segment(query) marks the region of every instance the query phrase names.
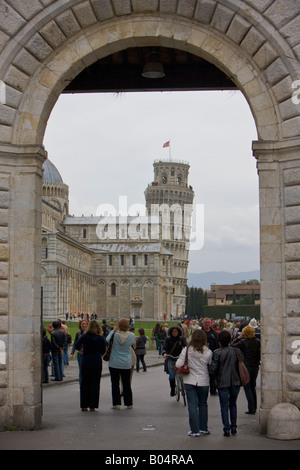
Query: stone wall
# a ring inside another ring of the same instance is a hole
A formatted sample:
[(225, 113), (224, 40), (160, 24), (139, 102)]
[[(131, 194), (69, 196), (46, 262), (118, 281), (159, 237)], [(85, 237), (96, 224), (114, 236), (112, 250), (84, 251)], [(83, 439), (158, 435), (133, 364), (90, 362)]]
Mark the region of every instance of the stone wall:
[(94, 261), (93, 254), (88, 250), (73, 243), (62, 235), (55, 233), (42, 235), (48, 240), (48, 254), (47, 259), (42, 260), (43, 313), (44, 320), (53, 320), (57, 318), (65, 319), (66, 312), (78, 315), (78, 313), (96, 313), (97, 307), (95, 292), (95, 282), (93, 274), (93, 267)]
[(287, 381), (286, 400), (294, 404), (300, 409), (300, 313), (300, 158), (299, 160), (287, 163), (283, 172), (284, 195), (285, 211), (285, 254), (287, 283), (286, 292), (286, 311), (287, 315), (286, 324), (286, 342), (285, 346), (286, 356)]
[(41, 272), (41, 238), (35, 228), (37, 226), (41, 227), (41, 196), (42, 164), (46, 154), (43, 150), (30, 147), (10, 149), (4, 146), (0, 149), (1, 169), (1, 191), (2, 195), (0, 233), (1, 256), (0, 267), (0, 341), (4, 342), (5, 348), (5, 363), (0, 365), (0, 430), (5, 426), (14, 426), (21, 429), (39, 427), (41, 423), (42, 410), (41, 391), (41, 357), (39, 353), (41, 348), (40, 280)]
[[(68, 2), (31, 0), (27, 2), (12, 1), (1, 1), (0, 26), (2, 33), (1, 79), (7, 84), (7, 105), (1, 109), (1, 139), (8, 142), (23, 143), (42, 142), (44, 127), (50, 112), (66, 81), (97, 59), (114, 51), (133, 45), (162, 45), (187, 49), (190, 53), (198, 53), (198, 47), (202, 55), (228, 73), (250, 100), (250, 104), (256, 120), (260, 138), (265, 139), (289, 138), (295, 135), (299, 126), (299, 112), (290, 103), (292, 81), (298, 79), (300, 47), (297, 32), (299, 17), (299, 4), (293, 0), (253, 1), (212, 0), (172, 1), (78, 1)], [(239, 54), (249, 59), (249, 67), (240, 66)], [(38, 72), (39, 80), (33, 84), (34, 94), (30, 90), (31, 79)], [(14, 129), (16, 125), (24, 130), (15, 134)], [(257, 71), (262, 81), (257, 84)], [(282, 124), (278, 130), (278, 121)], [(143, 26), (139, 26), (142, 18)]]

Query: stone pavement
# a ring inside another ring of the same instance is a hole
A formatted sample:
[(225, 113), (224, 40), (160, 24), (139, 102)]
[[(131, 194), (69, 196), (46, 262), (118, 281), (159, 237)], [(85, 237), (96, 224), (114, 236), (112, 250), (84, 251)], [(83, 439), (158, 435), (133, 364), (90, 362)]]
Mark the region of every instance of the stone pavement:
[[(132, 385), (134, 406), (129, 410), (122, 405), (119, 411), (111, 410), (111, 387), (107, 363), (105, 363), (100, 388), (100, 407), (95, 413), (80, 411), (80, 395), (78, 383), (78, 368), (76, 360), (71, 361), (65, 372), (65, 379), (62, 383), (53, 382), (43, 386), (43, 418), (41, 430), (33, 431), (13, 431), (0, 433), (0, 450), (102, 450), (97, 455), (97, 462), (105, 464), (124, 457), (141, 459), (136, 467), (143, 469), (143, 464), (149, 462), (150, 457), (161, 460), (166, 455), (181, 458), (191, 455), (195, 464), (203, 464), (203, 451), (230, 450), (300, 450), (300, 441), (278, 441), (259, 434), (258, 425), (259, 415), (245, 415), (247, 407), (244, 391), (240, 391), (238, 402), (238, 435), (229, 437), (223, 436), (218, 396), (208, 396), (208, 424), (211, 431), (211, 435), (194, 438), (188, 436), (189, 425), (187, 407), (170, 396), (168, 377), (163, 370), (163, 360), (155, 350), (148, 350), (145, 358), (148, 369), (147, 373), (134, 373)], [(260, 380), (258, 380), (257, 391), (260, 398)]]

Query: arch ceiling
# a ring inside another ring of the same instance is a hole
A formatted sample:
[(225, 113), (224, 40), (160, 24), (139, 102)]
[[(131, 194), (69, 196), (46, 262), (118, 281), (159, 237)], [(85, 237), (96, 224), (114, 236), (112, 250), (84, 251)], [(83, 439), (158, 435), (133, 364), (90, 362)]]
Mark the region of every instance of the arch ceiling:
[(300, 29), (300, 3), (292, 0), (159, 0), (75, 0), (69, 1), (33, 0), (26, 2), (19, 0), (0, 1), (0, 78), (6, 85), (6, 105), (1, 105), (0, 130), (0, 141), (17, 145), (41, 144), (49, 115), (59, 95), (81, 71), (102, 59), (118, 52), (138, 47), (156, 47), (174, 49), (199, 57), (220, 69), (243, 93), (251, 107), (260, 140), (279, 140), (297, 137), (299, 133), (300, 121), (299, 105), (292, 103), (292, 83), (299, 78), (300, 36), (294, 32)]

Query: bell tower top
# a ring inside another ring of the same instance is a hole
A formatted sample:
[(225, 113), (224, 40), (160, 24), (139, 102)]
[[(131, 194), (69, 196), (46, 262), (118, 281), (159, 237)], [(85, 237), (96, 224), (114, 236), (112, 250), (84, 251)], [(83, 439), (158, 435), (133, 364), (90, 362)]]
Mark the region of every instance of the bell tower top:
[(149, 215), (151, 212), (151, 204), (168, 204), (171, 206), (174, 204), (180, 204), (183, 208), (185, 204), (193, 204), (194, 194), (193, 188), (188, 183), (189, 169), (190, 167), (188, 162), (176, 160), (171, 159), (167, 160), (158, 160), (154, 161), (154, 181), (149, 185), (145, 191), (146, 206)]
[(159, 186), (163, 185), (164, 187), (169, 186), (180, 188), (182, 189), (188, 187), (188, 176), (190, 167), (188, 162), (181, 161), (177, 160), (156, 160), (154, 163), (154, 184)]

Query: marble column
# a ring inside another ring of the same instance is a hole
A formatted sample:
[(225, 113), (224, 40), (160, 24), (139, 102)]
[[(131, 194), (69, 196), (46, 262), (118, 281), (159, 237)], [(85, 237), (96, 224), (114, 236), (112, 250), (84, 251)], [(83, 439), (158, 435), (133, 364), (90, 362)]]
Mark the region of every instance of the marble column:
[(5, 345), (5, 362), (0, 364), (0, 427), (9, 426), (18, 429), (36, 429), (40, 427), (42, 412), (41, 374), (41, 310), (40, 306), (41, 288), (41, 226), (42, 166), (47, 154), (42, 146), (12, 146), (2, 144), (0, 148), (0, 339)]
[[(291, 403), (300, 409), (300, 362), (299, 358), (300, 334), (300, 139), (295, 139), (276, 142), (254, 142), (253, 148), (257, 163), (259, 178), (260, 204), (260, 248), (261, 270), (261, 309), (262, 331), (262, 399), (260, 413), (260, 426), (263, 433), (268, 432), (268, 419), (270, 411), (279, 409), (282, 417), (282, 408), (275, 408), (279, 403)], [(272, 411), (272, 421), (277, 411)], [(283, 418), (278, 416), (279, 420)]]

